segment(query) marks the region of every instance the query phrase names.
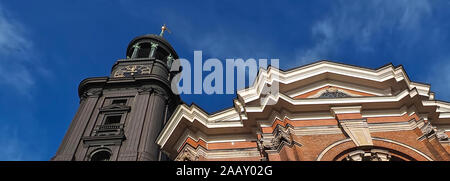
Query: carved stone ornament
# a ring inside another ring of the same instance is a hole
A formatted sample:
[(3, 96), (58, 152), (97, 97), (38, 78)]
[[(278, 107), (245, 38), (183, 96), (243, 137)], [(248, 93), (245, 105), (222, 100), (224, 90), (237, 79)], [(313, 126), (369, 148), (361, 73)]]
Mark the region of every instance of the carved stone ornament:
[(100, 88), (96, 88), (94, 89), (90, 89), (86, 91), (82, 94), (81, 99), (84, 99), (90, 97), (98, 97), (102, 95), (103, 90)]
[(449, 139), (448, 135), (446, 134), (444, 130), (440, 130), (438, 131), (437, 131), (436, 135), (439, 141), (448, 141)]
[(175, 161), (198, 161), (199, 157), (193, 150), (185, 148), (182, 152), (180, 152), (178, 156), (175, 159)]
[(151, 67), (148, 65), (130, 65), (126, 66), (122, 66), (118, 68), (115, 71), (113, 75), (113, 77), (117, 78), (126, 77), (130, 77), (142, 75), (149, 75), (151, 71)]
[(278, 125), (274, 133), (274, 137), (270, 142), (270, 143), (267, 142), (263, 143), (264, 148), (267, 149), (272, 150), (276, 150), (279, 148), (283, 141), (289, 144), (290, 146), (292, 143), (292, 139), (288, 128), (284, 128)]
[(154, 91), (155, 94), (162, 96), (166, 99), (168, 98), (168, 94), (167, 93), (164, 89), (160, 88), (155, 88)]
[(168, 98), (168, 95), (165, 90), (159, 87), (153, 86), (143, 86), (145, 87), (141, 87), (138, 89), (138, 93), (141, 94), (154, 94), (162, 96), (166, 99)]
[(421, 130), (424, 135), (424, 136), (429, 137), (434, 133), (436, 132), (436, 129), (428, 122), (425, 126), (421, 128)]
[(318, 97), (321, 98), (341, 98), (352, 97), (350, 96), (349, 95), (339, 91), (337, 89), (333, 88), (330, 88), (326, 90), (327, 91), (323, 93)]
[(149, 94), (153, 92), (154, 90), (154, 88), (152, 87), (141, 87), (139, 88), (138, 89), (138, 93), (141, 94)]
[(376, 149), (373, 149), (369, 151), (357, 150), (350, 153), (348, 155), (345, 159), (348, 161), (390, 161), (391, 157), (390, 153), (388, 151)]

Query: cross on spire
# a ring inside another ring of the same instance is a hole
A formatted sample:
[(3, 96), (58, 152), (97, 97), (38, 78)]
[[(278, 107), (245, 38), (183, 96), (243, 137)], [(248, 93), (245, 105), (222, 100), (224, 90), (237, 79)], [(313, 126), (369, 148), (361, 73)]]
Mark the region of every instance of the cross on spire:
[(165, 31), (168, 31), (170, 34), (171, 32), (167, 27), (165, 23), (161, 28), (161, 31), (160, 36), (162, 37)]

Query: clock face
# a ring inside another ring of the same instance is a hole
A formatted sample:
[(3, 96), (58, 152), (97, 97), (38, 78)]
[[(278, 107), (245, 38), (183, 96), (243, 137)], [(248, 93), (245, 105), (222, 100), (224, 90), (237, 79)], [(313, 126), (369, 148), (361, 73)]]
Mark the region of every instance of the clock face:
[(150, 68), (149, 66), (141, 65), (127, 65), (129, 66), (122, 67), (115, 71), (117, 72), (114, 73), (114, 77), (130, 77), (138, 75), (150, 74)]

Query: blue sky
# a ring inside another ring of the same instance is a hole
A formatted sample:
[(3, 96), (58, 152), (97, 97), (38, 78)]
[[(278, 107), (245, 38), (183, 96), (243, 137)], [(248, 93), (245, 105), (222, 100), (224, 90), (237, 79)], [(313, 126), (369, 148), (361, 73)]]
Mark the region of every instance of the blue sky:
[[(430, 83), (438, 99), (450, 101), (450, 2), (446, 0), (364, 0), (272, 1), (161, 1), (107, 0), (74, 1), (46, 0), (36, 1), (10, 0), (0, 0), (0, 87), (0, 160), (48, 160), (54, 155), (79, 105), (77, 86), (83, 78), (108, 75), (112, 65), (117, 59), (124, 58), (126, 48), (130, 40), (136, 36), (151, 33), (158, 34), (163, 23), (167, 24), (173, 33), (165, 36), (181, 57), (192, 60), (194, 50), (202, 50), (204, 59), (212, 57), (221, 59), (230, 58), (279, 58), (281, 69), (288, 69), (323, 59), (374, 68), (390, 63), (404, 66), (410, 78), (414, 81)], [(195, 102), (207, 111), (212, 112), (231, 106), (234, 95), (182, 95), (183, 100), (187, 103)]]

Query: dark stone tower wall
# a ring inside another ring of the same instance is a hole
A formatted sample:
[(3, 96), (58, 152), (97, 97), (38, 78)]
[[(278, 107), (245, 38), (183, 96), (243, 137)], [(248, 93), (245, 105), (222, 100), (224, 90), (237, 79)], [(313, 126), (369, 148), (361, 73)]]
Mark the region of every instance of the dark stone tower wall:
[(51, 160), (73, 160), (77, 161), (100, 160), (125, 160), (129, 161), (144, 160), (166, 160), (155, 141), (166, 122), (180, 101), (179, 96), (173, 94), (170, 88), (170, 83), (173, 77), (169, 70), (172, 61), (178, 57), (169, 43), (159, 36), (153, 35), (145, 35), (133, 39), (130, 43), (127, 50), (127, 58), (116, 61), (109, 77), (100, 77), (88, 78), (82, 81), (79, 86), (80, 106), (56, 154)]

